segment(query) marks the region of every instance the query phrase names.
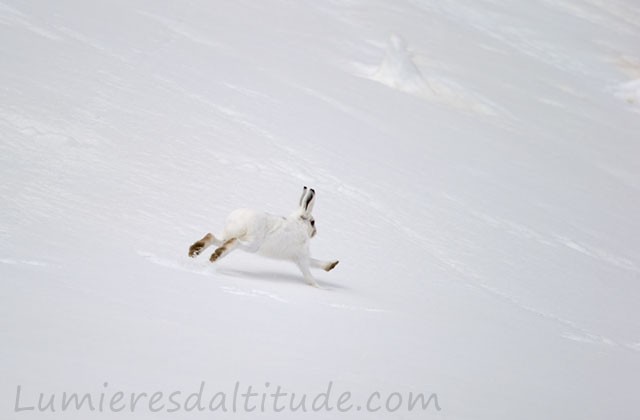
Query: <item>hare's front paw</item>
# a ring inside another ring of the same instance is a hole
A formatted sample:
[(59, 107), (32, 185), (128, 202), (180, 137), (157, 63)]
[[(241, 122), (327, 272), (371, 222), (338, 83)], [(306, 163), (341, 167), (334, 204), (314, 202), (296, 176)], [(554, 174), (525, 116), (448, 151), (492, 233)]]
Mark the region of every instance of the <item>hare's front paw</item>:
[(331, 262), (325, 267), (325, 271), (329, 272), (330, 271), (340, 262), (337, 260), (332, 262)]

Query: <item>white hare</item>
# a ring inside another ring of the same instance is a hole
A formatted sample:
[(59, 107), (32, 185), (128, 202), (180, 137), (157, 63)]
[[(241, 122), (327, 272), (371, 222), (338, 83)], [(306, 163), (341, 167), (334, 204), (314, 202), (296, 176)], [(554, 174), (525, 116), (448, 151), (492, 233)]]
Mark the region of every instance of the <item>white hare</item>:
[(315, 191), (305, 186), (299, 202), (299, 208), (287, 217), (279, 216), (247, 209), (237, 209), (230, 213), (226, 222), (221, 239), (217, 239), (213, 234), (209, 233), (189, 247), (189, 257), (196, 257), (206, 248), (213, 244), (219, 247), (211, 254), (210, 261), (215, 262), (235, 249), (239, 249), (272, 258), (293, 261), (300, 269), (306, 282), (315, 287), (319, 287), (308, 268), (312, 267), (330, 271), (337, 265), (339, 261), (321, 261), (310, 257), (309, 242), (316, 234), (315, 220), (311, 214), (315, 201)]

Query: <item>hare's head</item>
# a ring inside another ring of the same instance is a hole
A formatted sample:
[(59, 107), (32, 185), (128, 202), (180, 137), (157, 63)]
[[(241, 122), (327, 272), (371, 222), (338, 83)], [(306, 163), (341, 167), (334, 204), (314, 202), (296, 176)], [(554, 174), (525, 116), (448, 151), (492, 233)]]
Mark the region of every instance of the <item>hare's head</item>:
[(305, 186), (303, 189), (303, 192), (299, 201), (299, 208), (296, 213), (296, 216), (305, 223), (309, 237), (312, 238), (316, 235), (317, 231), (315, 225), (315, 221), (311, 213), (315, 202), (315, 193), (314, 189), (309, 189)]

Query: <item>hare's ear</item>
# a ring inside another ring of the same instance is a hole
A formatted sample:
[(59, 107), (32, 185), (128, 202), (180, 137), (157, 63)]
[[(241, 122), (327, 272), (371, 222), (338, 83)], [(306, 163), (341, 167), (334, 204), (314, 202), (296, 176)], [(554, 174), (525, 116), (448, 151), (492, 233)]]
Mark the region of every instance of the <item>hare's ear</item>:
[(305, 197), (307, 194), (308, 189), (305, 185), (303, 188), (303, 191), (299, 201), (299, 206), (302, 207), (303, 207), (303, 201)]
[(305, 200), (304, 201), (304, 210), (306, 214), (310, 214), (312, 212), (314, 204), (315, 204), (315, 191), (314, 189), (310, 189), (308, 194)]

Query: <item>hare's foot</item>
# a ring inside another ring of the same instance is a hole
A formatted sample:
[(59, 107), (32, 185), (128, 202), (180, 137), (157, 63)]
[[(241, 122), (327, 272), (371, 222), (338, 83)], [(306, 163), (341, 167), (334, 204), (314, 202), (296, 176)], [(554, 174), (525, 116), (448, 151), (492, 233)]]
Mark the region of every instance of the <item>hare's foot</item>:
[(316, 279), (310, 278), (305, 278), (305, 282), (309, 285), (313, 287), (318, 289), (322, 289), (322, 287), (314, 280)]
[(193, 258), (199, 255), (203, 250), (209, 246), (215, 241), (215, 237), (210, 233), (208, 233), (201, 239), (190, 246), (189, 251), (189, 256)]
[(301, 271), (303, 275), (304, 281), (308, 284), (316, 288), (320, 288), (320, 287), (314, 278), (309, 269), (309, 265), (310, 263), (314, 265), (317, 263), (317, 260), (312, 259), (308, 260), (303, 259), (295, 262)]
[(238, 243), (237, 238), (231, 238), (226, 241), (219, 247), (214, 251), (210, 257), (210, 262), (214, 262), (221, 258), (230, 252), (237, 247)]
[(194, 258), (200, 254), (205, 247), (205, 243), (202, 241), (196, 241), (189, 249), (189, 256), (193, 258)]
[(337, 260), (332, 262), (331, 262), (326, 265), (325, 264), (324, 270), (328, 272), (330, 271), (338, 265), (339, 261)]
[(332, 270), (339, 262), (338, 260), (334, 261), (324, 261), (311, 258), (309, 262), (310, 266), (314, 268), (318, 268), (328, 272)]

